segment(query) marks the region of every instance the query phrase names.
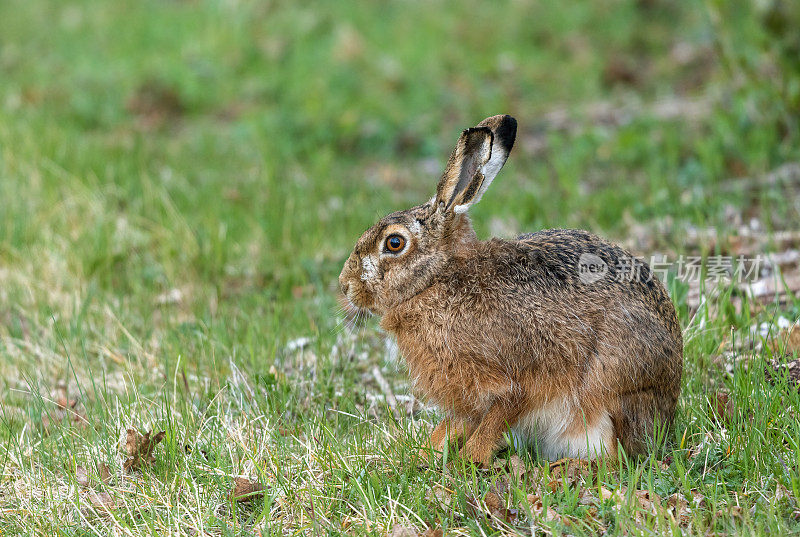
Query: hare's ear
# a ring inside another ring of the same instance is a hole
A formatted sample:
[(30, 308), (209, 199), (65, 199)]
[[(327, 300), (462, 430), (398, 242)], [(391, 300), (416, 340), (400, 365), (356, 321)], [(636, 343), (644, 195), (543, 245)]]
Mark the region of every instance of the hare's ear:
[(443, 203), (447, 210), (451, 210), (457, 213), (463, 213), (474, 203), (478, 202), (504, 164), (513, 145), (516, 134), (516, 120), (507, 114), (487, 118), (475, 127), (463, 131), (452, 154), (449, 159), (446, 168), (438, 185), (435, 199), (436, 207)]

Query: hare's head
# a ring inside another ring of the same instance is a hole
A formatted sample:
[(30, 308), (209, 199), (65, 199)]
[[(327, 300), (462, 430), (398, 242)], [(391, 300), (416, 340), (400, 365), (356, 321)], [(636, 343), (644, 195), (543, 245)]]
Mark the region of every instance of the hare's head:
[(475, 127), (463, 131), (441, 177), (434, 197), (425, 204), (390, 214), (379, 221), (362, 235), (345, 264), (339, 278), (342, 291), (352, 306), (380, 315), (428, 287), (442, 266), (461, 248), (467, 247), (476, 238), (466, 213), (470, 206), (478, 202), (504, 164), (513, 145), (516, 134), (516, 120), (509, 115), (498, 115), (486, 119)]

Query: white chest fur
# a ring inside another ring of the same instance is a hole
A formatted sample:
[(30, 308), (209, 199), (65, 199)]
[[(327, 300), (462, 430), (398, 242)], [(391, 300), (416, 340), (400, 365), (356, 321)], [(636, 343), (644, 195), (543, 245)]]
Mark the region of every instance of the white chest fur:
[(555, 460), (565, 457), (592, 459), (605, 452), (609, 452), (613, 445), (614, 439), (613, 425), (609, 416), (605, 411), (590, 424), (586, 422), (580, 409), (572, 399), (566, 397), (551, 401), (521, 417), (511, 431), (515, 446), (519, 448), (525, 445), (535, 448), (541, 456), (549, 460)]

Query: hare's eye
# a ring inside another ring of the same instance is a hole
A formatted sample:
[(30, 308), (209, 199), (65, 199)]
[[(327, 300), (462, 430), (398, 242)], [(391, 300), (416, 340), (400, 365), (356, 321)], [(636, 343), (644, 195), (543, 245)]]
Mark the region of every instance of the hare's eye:
[(387, 237), (385, 244), (387, 250), (393, 253), (398, 253), (404, 248), (406, 241), (401, 235), (394, 234)]

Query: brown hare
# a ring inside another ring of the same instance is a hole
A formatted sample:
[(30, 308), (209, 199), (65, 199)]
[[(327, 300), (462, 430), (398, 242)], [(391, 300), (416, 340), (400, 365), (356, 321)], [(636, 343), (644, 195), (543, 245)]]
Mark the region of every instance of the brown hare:
[(546, 458), (569, 457), (589, 459), (602, 455), (616, 457), (619, 444), (629, 456), (642, 453), (653, 440), (656, 423), (668, 425), (673, 418), (682, 376), (682, 335), (673, 305), (665, 289), (646, 265), (621, 248), (586, 231), (558, 229), (523, 235), (514, 240), (478, 240), (466, 211), (482, 197), (508, 157), (516, 136), (516, 120), (506, 114), (488, 118), (462, 133), (442, 175), (434, 197), (421, 205), (385, 216), (360, 237), (339, 276), (340, 288), (352, 306), (379, 315), (381, 327), (395, 337), (416, 392), (439, 406), (446, 416), (430, 435), (430, 446), (440, 451), (448, 441), (462, 441), (462, 455), (485, 466), (508, 432), (537, 446), (539, 453)]

